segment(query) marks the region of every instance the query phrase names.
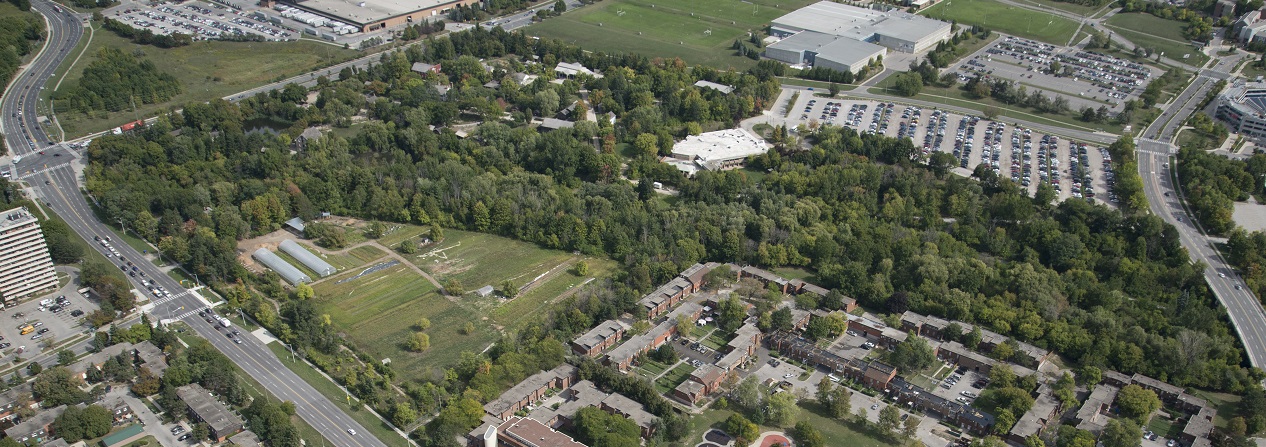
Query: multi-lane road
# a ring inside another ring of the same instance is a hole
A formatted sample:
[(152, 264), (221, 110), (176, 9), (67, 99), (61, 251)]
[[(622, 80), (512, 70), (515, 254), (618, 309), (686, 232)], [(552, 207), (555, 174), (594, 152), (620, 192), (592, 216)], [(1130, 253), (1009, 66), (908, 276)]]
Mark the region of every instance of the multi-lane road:
[[(80, 172), (72, 161), (77, 155), (63, 146), (53, 144), (37, 122), (38, 91), (77, 43), (83, 25), (80, 18), (56, 11), (47, 0), (34, 0), (33, 8), (50, 19), (46, 46), (25, 69), (20, 72), (0, 103), (7, 144), (12, 154), (23, 158), (16, 166), (14, 177), (26, 181), (34, 197), (63, 219), (77, 234), (91, 242), (94, 236), (111, 234), (109, 229), (95, 218), (88, 206), (80, 186)], [(250, 335), (239, 337), (244, 341), (238, 344), (215, 325), (202, 320), (196, 312), (207, 304), (151, 263), (140, 262), (139, 267), (147, 277), (173, 294), (174, 298), (158, 308), (175, 314), (158, 314), (158, 318), (182, 320), (280, 400), (295, 402), (297, 414), (336, 446), (386, 446), (359, 424), (281, 363), (263, 343)], [(146, 259), (129, 245), (114, 244), (121, 256), (134, 260)], [(89, 243), (93, 249), (102, 251), (101, 245)]]
[(1239, 61), (1239, 57), (1219, 58), (1214, 67), (1200, 71), (1194, 81), (1173, 101), (1144, 133), (1137, 146), (1138, 165), (1146, 196), (1153, 212), (1177, 228), (1183, 246), (1192, 258), (1207, 264), (1205, 278), (1214, 294), (1226, 309), (1231, 321), (1243, 344), (1249, 361), (1253, 366), (1264, 367), (1266, 360), (1266, 313), (1257, 297), (1242, 285), (1242, 281), (1214, 248), (1213, 243), (1200, 229), (1195, 221), (1184, 210), (1181, 194), (1171, 180), (1169, 158), (1177, 149), (1171, 142), (1177, 130), (1197, 108), (1219, 79), (1228, 79), (1229, 73)]

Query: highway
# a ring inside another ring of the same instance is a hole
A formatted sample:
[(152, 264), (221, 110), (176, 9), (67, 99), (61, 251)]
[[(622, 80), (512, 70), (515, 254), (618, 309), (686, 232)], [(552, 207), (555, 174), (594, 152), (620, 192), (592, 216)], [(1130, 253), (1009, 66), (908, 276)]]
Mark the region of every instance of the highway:
[(1232, 323), (1244, 346), (1249, 362), (1256, 367), (1266, 367), (1266, 313), (1256, 296), (1242, 286), (1242, 282), (1217, 251), (1209, 237), (1202, 233), (1192, 218), (1184, 211), (1180, 193), (1172, 183), (1169, 173), (1169, 157), (1178, 150), (1171, 142), (1177, 131), (1213, 87), (1218, 79), (1227, 79), (1229, 73), (1239, 61), (1240, 57), (1218, 58), (1218, 63), (1211, 69), (1201, 70), (1194, 81), (1164, 110), (1160, 118), (1147, 128), (1138, 142), (1137, 158), (1145, 194), (1153, 212), (1177, 228), (1182, 244), (1193, 260), (1206, 264), (1205, 278), (1214, 294), (1226, 309)]
[[(34, 0), (33, 8), (49, 18), (48, 38), (45, 47), (15, 80), (0, 103), (6, 140), (11, 153), (22, 158), (16, 165), (14, 177), (25, 181), (34, 197), (58, 215), (95, 250), (111, 258), (92, 237), (113, 234), (91, 212), (80, 187), (81, 175), (74, 162), (77, 155), (63, 146), (51, 143), (36, 121), (37, 92), (75, 44), (82, 33), (82, 23), (78, 17), (56, 12), (47, 0)], [(286, 367), (256, 337), (244, 336), (240, 345), (215, 326), (203, 320), (196, 312), (207, 305), (151, 263), (138, 262), (139, 267), (147, 276), (174, 295), (170, 300), (155, 299), (162, 309), (179, 315), (157, 313), (156, 318), (182, 320), (280, 400), (295, 402), (297, 414), (336, 446), (386, 446), (335, 405)], [(143, 255), (125, 243), (116, 243), (115, 247), (124, 258), (143, 261)], [(133, 284), (138, 290), (147, 290), (138, 284)]]

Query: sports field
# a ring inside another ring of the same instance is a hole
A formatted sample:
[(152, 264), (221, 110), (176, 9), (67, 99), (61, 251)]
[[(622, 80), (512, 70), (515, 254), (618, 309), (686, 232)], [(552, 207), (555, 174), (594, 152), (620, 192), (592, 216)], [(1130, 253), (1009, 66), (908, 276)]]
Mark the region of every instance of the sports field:
[(749, 32), (758, 32), (773, 19), (815, 2), (811, 0), (693, 0), (689, 1), (635, 0), (608, 0), (583, 7), (525, 28), (529, 35), (558, 39), (583, 46), (587, 50), (615, 53), (637, 53), (651, 57), (679, 57), (691, 64), (705, 64), (721, 68), (750, 66), (756, 61), (735, 55), (730, 45), (737, 39), (746, 39)]
[(948, 21), (956, 21), (961, 24), (981, 25), (993, 30), (1008, 34), (1037, 40), (1059, 46), (1066, 45), (1078, 27), (1076, 22), (1063, 17), (1026, 8), (1007, 5), (995, 0), (946, 0), (921, 12), (923, 16)]
[[(403, 379), (423, 377), (429, 371), (438, 371), (455, 363), (463, 351), (480, 352), (498, 337), (490, 325), (481, 321), (478, 315), (442, 297), (428, 281), (405, 265), (398, 264), (340, 284), (336, 282), (361, 274), (362, 268), (350, 269), (314, 286), (320, 311), (330, 315), (332, 323), (361, 349), (378, 358), (389, 358)], [(408, 353), (403, 346), (407, 338), (417, 329), (413, 326), (422, 318), (428, 318), (432, 325), (426, 332), (430, 335), (431, 348), (424, 353)], [(459, 333), (466, 323), (474, 323), (475, 331), (470, 334)]]

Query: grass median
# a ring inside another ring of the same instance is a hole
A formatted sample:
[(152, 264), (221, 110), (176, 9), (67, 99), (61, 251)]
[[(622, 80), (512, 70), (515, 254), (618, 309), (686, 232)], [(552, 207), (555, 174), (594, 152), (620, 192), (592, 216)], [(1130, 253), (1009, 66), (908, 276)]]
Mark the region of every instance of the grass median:
[(308, 363), (296, 357), (293, 361), (289, 350), (278, 342), (269, 342), (268, 346), (284, 365), (323, 395), (365, 428), (378, 439), (389, 445), (394, 445), (401, 441), (405, 441), (399, 434), (371, 412), (357, 399), (348, 395), (336, 384), (327, 378)]

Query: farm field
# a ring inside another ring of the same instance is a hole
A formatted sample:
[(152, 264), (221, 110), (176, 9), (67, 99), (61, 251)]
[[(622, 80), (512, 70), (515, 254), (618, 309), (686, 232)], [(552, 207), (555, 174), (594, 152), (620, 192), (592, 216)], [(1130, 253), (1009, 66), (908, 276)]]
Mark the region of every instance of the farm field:
[(999, 32), (1041, 41), (1059, 46), (1066, 45), (1078, 27), (1077, 23), (1064, 17), (1020, 7), (1007, 5), (995, 0), (948, 0), (923, 10), (920, 14), (932, 18), (948, 21), (956, 21), (961, 24), (980, 25)]
[[(351, 59), (361, 53), (314, 41), (304, 40), (288, 42), (244, 42), (200, 41), (184, 47), (163, 49), (152, 46), (135, 44), (93, 24), (92, 40), (82, 58), (76, 63), (74, 57), (69, 57), (50, 79), (45, 95), (51, 93), (61, 80), (60, 92), (74, 87), (88, 64), (93, 61), (98, 50), (107, 47), (120, 49), (129, 55), (139, 51), (144, 59), (152, 61), (159, 70), (173, 75), (181, 81), (182, 93), (169, 101), (160, 104), (138, 105), (137, 111), (101, 112), (100, 116), (88, 116), (78, 113), (61, 112), (58, 117), (68, 137), (74, 137), (108, 129), (132, 120), (137, 116), (151, 116), (174, 105), (181, 105), (190, 101), (207, 101), (325, 66)], [(241, 67), (253, 67), (243, 71)]]
[[(477, 314), (441, 296), (432, 284), (405, 265), (398, 264), (340, 284), (337, 281), (358, 276), (364, 269), (350, 269), (314, 286), (318, 308), (331, 316), (331, 322), (359, 348), (380, 359), (389, 358), (403, 379), (416, 379), (455, 364), (463, 351), (480, 352), (498, 336), (486, 322), (480, 322)], [(413, 326), (422, 318), (428, 318), (432, 325), (427, 331), (430, 336), (431, 348), (423, 353), (409, 353), (403, 347), (407, 337), (417, 329)], [(459, 332), (468, 323), (474, 323), (475, 331), (468, 335)]]
[(774, 19), (801, 7), (811, 4), (813, 0), (755, 0), (740, 2), (721, 0), (699, 0), (688, 2), (660, 2), (656, 0), (612, 0), (589, 5), (528, 27), (526, 31), (529, 35), (552, 38), (583, 45), (586, 50), (640, 54), (650, 57), (679, 57), (692, 64), (698, 63), (721, 68), (745, 68), (755, 64), (754, 60), (735, 55), (730, 46), (735, 39), (746, 38), (749, 32), (757, 32)]

